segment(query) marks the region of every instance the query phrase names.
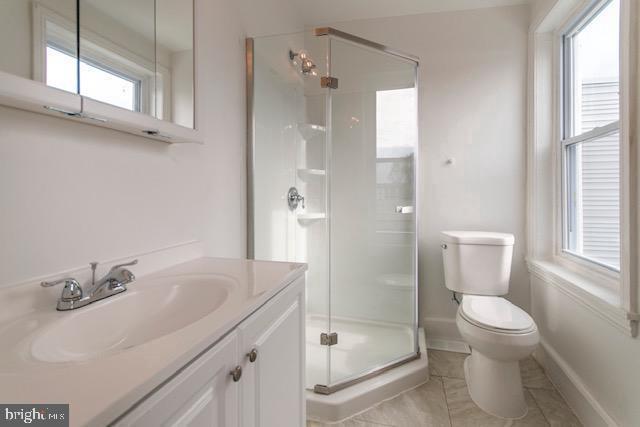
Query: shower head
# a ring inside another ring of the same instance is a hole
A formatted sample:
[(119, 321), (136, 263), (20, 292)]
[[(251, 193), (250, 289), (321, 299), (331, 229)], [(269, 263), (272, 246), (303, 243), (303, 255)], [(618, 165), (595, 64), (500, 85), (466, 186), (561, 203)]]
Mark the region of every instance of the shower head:
[(289, 50), (289, 58), (295, 66), (298, 66), (299, 64), (301, 73), (306, 76), (310, 75), (317, 76), (316, 65), (310, 58), (307, 53), (303, 50), (296, 52)]

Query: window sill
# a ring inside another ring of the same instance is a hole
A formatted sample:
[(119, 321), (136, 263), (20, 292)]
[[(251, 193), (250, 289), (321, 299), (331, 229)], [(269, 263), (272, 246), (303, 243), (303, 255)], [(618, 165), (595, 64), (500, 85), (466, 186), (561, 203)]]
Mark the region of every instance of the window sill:
[(545, 283), (556, 288), (622, 332), (628, 335), (633, 335), (632, 324), (627, 318), (627, 314), (621, 306), (620, 296), (615, 290), (601, 285), (597, 282), (556, 263), (548, 261), (527, 259), (528, 271)]

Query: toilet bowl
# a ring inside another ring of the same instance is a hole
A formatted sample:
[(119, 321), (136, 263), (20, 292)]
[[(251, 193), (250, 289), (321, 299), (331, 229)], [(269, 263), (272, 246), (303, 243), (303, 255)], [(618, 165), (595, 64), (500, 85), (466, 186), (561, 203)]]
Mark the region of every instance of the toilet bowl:
[[(472, 349), (472, 353), (465, 361), (464, 370), (469, 392), (472, 399), (481, 409), (493, 415), (504, 418), (520, 418), (526, 415), (527, 410), (518, 362), (531, 354), (539, 343), (539, 334), (534, 322), (527, 313), (503, 298), (465, 295), (456, 315), (456, 323), (459, 331), (464, 340)], [(492, 316), (489, 320), (467, 306), (478, 305)], [(500, 308), (491, 307), (495, 304)]]
[(512, 419), (524, 417), (527, 412), (518, 361), (530, 355), (539, 343), (539, 334), (535, 323), (529, 314), (501, 296), (508, 293), (512, 251), (515, 238), (510, 234), (486, 232), (447, 231), (441, 233), (446, 288), (463, 296), (456, 315), (456, 324), (462, 337), (472, 350), (464, 365), (465, 377), (471, 398), (481, 409), (495, 416)]

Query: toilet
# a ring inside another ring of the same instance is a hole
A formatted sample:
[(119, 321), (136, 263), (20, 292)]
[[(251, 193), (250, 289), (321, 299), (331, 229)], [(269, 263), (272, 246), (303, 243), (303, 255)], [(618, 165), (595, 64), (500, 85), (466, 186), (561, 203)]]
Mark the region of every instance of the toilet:
[(539, 334), (535, 323), (529, 314), (501, 296), (508, 293), (514, 238), (513, 234), (473, 231), (442, 231), (441, 240), (446, 287), (461, 298), (456, 317), (456, 324), (461, 335), (471, 349), (471, 353), (466, 359), (464, 365), (465, 376), (471, 398), (481, 409), (495, 416), (511, 419), (525, 417), (527, 410), (518, 362), (532, 353), (539, 342)]

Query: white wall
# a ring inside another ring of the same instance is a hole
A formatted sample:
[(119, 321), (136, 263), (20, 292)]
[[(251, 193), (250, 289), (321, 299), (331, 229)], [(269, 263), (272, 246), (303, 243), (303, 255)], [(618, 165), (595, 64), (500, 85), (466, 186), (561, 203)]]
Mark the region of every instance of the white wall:
[[(204, 240), (208, 255), (242, 258), (245, 254), (245, 98), (244, 37), (255, 30), (246, 26), (237, 6), (231, 0), (197, 1), (201, 49), (197, 73), (201, 77), (198, 87), (198, 121), (204, 129), (206, 143), (202, 146), (192, 145), (172, 146), (114, 131), (7, 108), (0, 107), (0, 192), (2, 199), (0, 214), (0, 285), (18, 283), (34, 277), (82, 266), (93, 260), (101, 261), (144, 252), (194, 239)], [(270, 29), (289, 31), (296, 28), (297, 22), (288, 21)], [(278, 16), (278, 10), (274, 5), (272, 12)]]
[[(420, 318), (427, 327), (431, 338), (441, 335), (450, 338), (458, 335), (454, 321), (456, 307), (444, 285), (439, 239), (439, 231), (447, 229), (469, 229), (501, 231), (515, 233), (516, 241), (509, 299), (529, 310), (529, 284), (524, 261), (525, 233), (525, 143), (528, 7), (513, 6), (477, 10), (437, 13), (330, 24), (338, 29), (420, 56), (420, 199)], [(455, 165), (449, 166), (444, 163), (449, 158), (455, 158)]]
[(542, 351), (538, 352), (549, 375), (586, 427), (607, 425), (636, 426), (640, 418), (640, 406), (637, 401), (640, 388), (640, 341), (625, 334), (591, 309), (572, 298), (555, 286), (537, 277), (532, 276), (532, 310), (544, 344)]

